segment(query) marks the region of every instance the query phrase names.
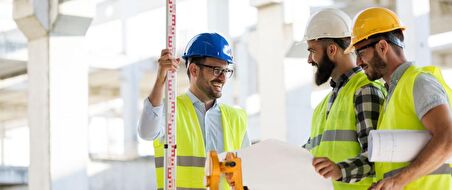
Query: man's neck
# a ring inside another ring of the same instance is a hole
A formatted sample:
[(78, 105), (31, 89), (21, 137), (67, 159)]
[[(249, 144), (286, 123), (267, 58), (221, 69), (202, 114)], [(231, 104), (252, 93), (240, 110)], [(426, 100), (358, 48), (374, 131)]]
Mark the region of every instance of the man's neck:
[[(386, 63), (388, 69), (386, 75), (383, 76), (383, 80), (389, 85), (390, 85), (392, 76), (396, 69), (401, 65), (407, 61), (403, 52), (399, 55), (396, 55), (395, 52), (391, 51), (389, 51), (387, 56)], [(392, 64), (389, 64), (390, 63)]]
[(355, 67), (356, 67), (356, 65), (348, 56), (341, 59), (340, 58), (336, 64), (335, 63), (336, 67), (333, 71), (331, 75), (332, 78), (335, 82), (339, 80), (340, 77), (351, 70)]
[(204, 103), (206, 111), (207, 110), (208, 110), (214, 105), (215, 99), (211, 99), (209, 98), (198, 90), (197, 90), (194, 88), (190, 87), (189, 90), (191, 93), (203, 103)]
[(401, 62), (396, 63), (394, 66), (388, 68), (388, 70), (387, 74), (383, 76), (383, 80), (389, 85), (391, 85), (391, 82), (392, 76), (397, 69), (398, 68), (404, 63)]

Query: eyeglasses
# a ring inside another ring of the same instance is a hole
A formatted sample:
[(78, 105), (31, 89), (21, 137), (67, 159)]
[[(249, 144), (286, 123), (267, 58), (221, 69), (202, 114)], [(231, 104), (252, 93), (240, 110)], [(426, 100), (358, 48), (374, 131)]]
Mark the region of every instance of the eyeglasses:
[(210, 68), (213, 70), (213, 75), (216, 77), (221, 76), (219, 75), (224, 74), (226, 78), (230, 78), (232, 76), (233, 72), (233, 70), (231, 69), (225, 68), (227, 69), (223, 69), (220, 67), (213, 66), (197, 63), (195, 63), (196, 65)]
[(372, 47), (373, 47), (381, 40), (377, 40), (375, 41), (370, 43), (356, 50), (355, 53), (358, 57), (361, 57), (362, 51), (362, 50)]

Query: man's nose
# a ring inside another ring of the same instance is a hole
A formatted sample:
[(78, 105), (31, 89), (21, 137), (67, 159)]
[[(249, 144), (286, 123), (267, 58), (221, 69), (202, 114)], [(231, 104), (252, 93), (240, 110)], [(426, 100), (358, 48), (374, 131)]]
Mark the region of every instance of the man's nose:
[(359, 67), (360, 66), (364, 63), (361, 58), (362, 57), (357, 56), (356, 59), (356, 63)]
[(312, 58), (311, 53), (309, 53), (307, 61), (309, 64), (313, 65), (314, 62)]
[(226, 79), (226, 73), (227, 72), (223, 71), (216, 77), (222, 81), (225, 81)]

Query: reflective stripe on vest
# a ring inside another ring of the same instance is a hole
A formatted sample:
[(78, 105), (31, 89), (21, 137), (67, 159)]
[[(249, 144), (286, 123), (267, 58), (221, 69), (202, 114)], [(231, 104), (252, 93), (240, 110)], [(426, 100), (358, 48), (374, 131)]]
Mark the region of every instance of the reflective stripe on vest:
[[(429, 174), (427, 175), (444, 175), (442, 174), (452, 175), (452, 168), (448, 165), (450, 164), (443, 164), (437, 169)], [(384, 178), (392, 177), (393, 176), (400, 172), (401, 170), (405, 168), (406, 167), (403, 167), (386, 173), (384, 174)]]
[[(176, 117), (177, 129), (177, 156), (176, 179), (176, 185), (177, 189), (185, 190), (192, 190), (205, 189), (204, 181), (205, 175), (205, 170), (204, 170), (206, 151), (205, 152), (204, 141), (202, 133), (193, 104), (188, 96), (185, 94), (177, 97), (177, 113)], [(246, 133), (247, 119), (246, 111), (221, 104), (219, 104), (222, 119), (224, 150), (227, 151), (231, 151), (240, 149), (244, 137)], [(164, 171), (164, 157), (163, 159), (164, 152), (162, 139), (156, 139), (154, 142), (155, 160), (157, 184), (157, 188), (163, 188), (164, 178), (163, 179)]]
[[(177, 156), (177, 166), (181, 166), (196, 167), (204, 167), (206, 158), (204, 157), (185, 156)], [(155, 157), (155, 164), (156, 168), (159, 168), (164, 166), (164, 158), (162, 157)]]
[[(372, 85), (382, 90), (384, 86), (379, 83), (369, 81), (363, 71), (354, 74), (346, 84), (340, 90), (333, 104), (329, 113), (328, 118), (326, 116), (326, 111), (328, 107), (328, 102), (331, 96), (331, 93), (323, 99), (323, 100), (315, 109), (313, 114), (310, 138), (310, 143), (306, 146), (314, 157), (327, 157), (335, 163), (343, 161), (355, 157), (361, 153), (361, 147), (358, 141), (356, 126), (357, 122), (355, 112), (354, 95), (359, 88), (368, 85)], [(333, 180), (333, 185), (335, 190), (368, 190), (374, 179), (367, 177), (356, 183), (345, 183)]]
[[(413, 92), (415, 79), (421, 73), (428, 73), (433, 75), (445, 89), (448, 96), (450, 106), (452, 95), (451, 91), (443, 79), (439, 68), (433, 66), (429, 66), (420, 68), (412, 65), (405, 71), (399, 80), (390, 99), (386, 103), (385, 111), (380, 113), (378, 128), (380, 130), (427, 130), (417, 116), (415, 110)], [(413, 181), (406, 185), (405, 189), (431, 189), (433, 190), (452, 189), (452, 178), (450, 172), (450, 167), (446, 168), (444, 165), (430, 175), (423, 176)], [(375, 162), (375, 168), (377, 180), (380, 180), (388, 176), (391, 176), (399, 172), (403, 168), (407, 167), (410, 163), (408, 162), (395, 163), (381, 162)]]
[(311, 140), (309, 146), (311, 149), (316, 147), (323, 141), (357, 141), (357, 132), (354, 130), (328, 130), (324, 132), (324, 133), (317, 136), (312, 139)]
[[(176, 190), (207, 190), (204, 188), (188, 188), (176, 187)], [(164, 188), (159, 188), (156, 190), (164, 190)]]

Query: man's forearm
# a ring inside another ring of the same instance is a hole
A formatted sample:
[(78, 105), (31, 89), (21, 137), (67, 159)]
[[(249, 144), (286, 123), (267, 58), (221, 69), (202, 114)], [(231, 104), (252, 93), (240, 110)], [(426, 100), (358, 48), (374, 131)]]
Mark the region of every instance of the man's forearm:
[(452, 144), (449, 136), (445, 134), (438, 134), (437, 136), (433, 136), (431, 141), (426, 145), (411, 164), (400, 172), (397, 176), (406, 184), (421, 177), (429, 174), (441, 166), (451, 155), (451, 148)]
[(341, 170), (342, 176), (341, 181), (347, 183), (353, 183), (358, 182), (365, 178), (374, 174), (373, 166), (372, 165), (368, 160), (367, 156), (364, 153), (357, 156), (358, 157), (348, 159), (342, 162), (337, 163), (337, 164)]
[(141, 138), (145, 140), (153, 140), (159, 136), (163, 129), (163, 127), (160, 123), (163, 117), (163, 106), (153, 107), (150, 103), (148, 99), (146, 99), (144, 103), (143, 109), (138, 125), (137, 131), (140, 137)]
[(431, 109), (423, 116), (421, 121), (424, 126), (432, 135), (431, 139), (421, 151), (410, 165), (404, 169), (398, 174), (395, 177), (399, 178), (402, 182), (408, 183), (422, 176), (427, 175), (436, 169), (446, 161), (452, 154), (452, 121), (450, 112), (448, 104), (442, 104)]
[(163, 94), (166, 78), (166, 73), (164, 74), (160, 71), (159, 71), (153, 88), (148, 98), (151, 104), (156, 107), (161, 105), (162, 104)]

